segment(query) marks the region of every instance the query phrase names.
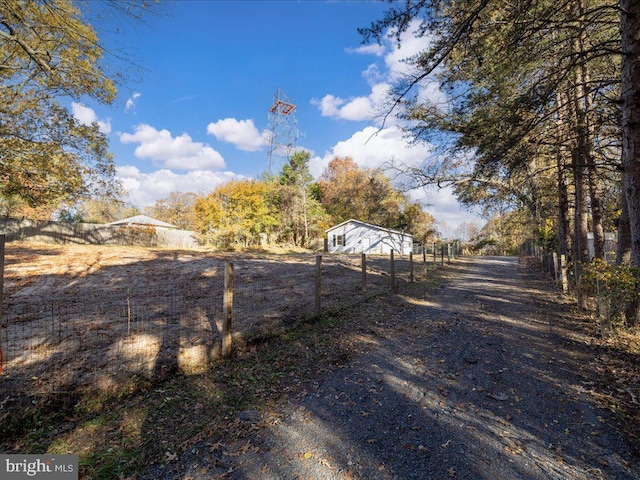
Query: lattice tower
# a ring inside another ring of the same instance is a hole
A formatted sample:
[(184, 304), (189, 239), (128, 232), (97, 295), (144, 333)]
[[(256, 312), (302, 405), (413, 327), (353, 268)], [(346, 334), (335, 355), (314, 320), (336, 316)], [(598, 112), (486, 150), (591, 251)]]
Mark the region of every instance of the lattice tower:
[(299, 135), (299, 131), (297, 127), (297, 119), (295, 113), (296, 105), (292, 104), (282, 90), (278, 89), (274, 96), (274, 101), (269, 110), (268, 117), (268, 121), (269, 139), (267, 156), (268, 160), (268, 174), (271, 175), (283, 165), (295, 151)]

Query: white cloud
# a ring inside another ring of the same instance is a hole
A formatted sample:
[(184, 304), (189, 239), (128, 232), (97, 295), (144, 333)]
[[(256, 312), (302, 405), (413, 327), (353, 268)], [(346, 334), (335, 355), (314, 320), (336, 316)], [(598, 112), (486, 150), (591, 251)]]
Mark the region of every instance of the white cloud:
[(315, 99), (310, 100), (312, 104), (318, 106), (320, 110), (322, 116), (327, 116), (334, 117), (339, 116), (340, 110), (340, 106), (344, 104), (345, 100), (334, 96), (334, 95), (329, 94), (324, 96), (321, 100)]
[(207, 133), (213, 135), (219, 140), (231, 143), (241, 150), (246, 151), (258, 151), (266, 144), (267, 135), (266, 131), (260, 133), (251, 119), (243, 120), (239, 121), (233, 118), (227, 118), (207, 125)]
[(333, 117), (353, 121), (364, 121), (371, 120), (374, 114), (372, 100), (368, 97), (355, 97), (348, 100), (330, 95), (326, 95), (320, 100), (316, 99), (312, 99), (311, 103), (319, 107), (322, 116)]
[(400, 36), (400, 46), (398, 47), (393, 35), (391, 31), (385, 38), (386, 53), (384, 56), (384, 61), (388, 71), (389, 79), (396, 80), (407, 74), (411, 73), (413, 67), (405, 60), (411, 58), (424, 51), (428, 48), (432, 40), (432, 35), (425, 35), (419, 38), (414, 34), (419, 27), (419, 21), (413, 21), (409, 27)]
[(81, 124), (89, 126), (96, 122), (100, 131), (105, 134), (109, 134), (111, 131), (111, 126), (110, 119), (104, 120), (99, 120), (94, 110), (81, 103), (73, 102), (71, 104), (73, 117)]
[[(419, 22), (414, 21), (405, 32), (400, 35), (400, 44), (399, 48), (391, 31), (384, 36), (381, 44), (346, 49), (347, 52), (373, 54), (383, 59), (370, 65), (361, 73), (371, 87), (371, 92), (367, 95), (345, 98), (332, 94), (327, 94), (321, 100), (313, 99), (311, 103), (319, 108), (322, 116), (351, 121), (374, 121), (389, 110), (389, 93), (392, 85), (412, 74), (416, 68), (406, 60), (412, 58), (429, 48), (433, 36), (427, 34), (421, 37), (416, 37), (415, 32), (419, 27)], [(414, 92), (420, 101), (431, 101), (438, 104), (445, 104), (446, 96), (440, 89), (438, 83), (434, 80), (425, 79), (415, 87)], [(386, 116), (386, 125), (398, 123), (396, 119), (392, 116)]]
[(121, 143), (139, 143), (135, 150), (135, 155), (140, 159), (150, 159), (155, 163), (171, 169), (182, 170), (206, 170), (210, 169), (217, 170), (224, 168), (226, 163), (220, 153), (208, 145), (200, 142), (194, 142), (187, 132), (175, 137), (166, 129), (158, 130), (148, 124), (141, 124), (136, 127), (134, 134), (124, 133), (120, 134)]
[(456, 199), (452, 188), (448, 187), (439, 189), (435, 186), (422, 189), (416, 189), (409, 192), (411, 200), (418, 202), (426, 208), (424, 209), (435, 217), (439, 224), (439, 230), (444, 237), (452, 238), (456, 236), (456, 230), (461, 224), (472, 222), (480, 226), (486, 222), (483, 218), (472, 211), (468, 211), (459, 205)]
[(401, 130), (394, 126), (381, 129), (371, 126), (353, 134), (349, 139), (339, 142), (321, 157), (317, 156), (310, 159), (309, 165), (314, 176), (318, 177), (326, 167), (331, 159), (337, 156), (344, 157), (349, 156), (360, 166), (364, 168), (374, 168), (383, 167), (392, 162), (400, 162), (407, 165), (416, 166), (422, 163), (432, 152), (430, 146), (422, 144), (410, 145)]
[(141, 93), (137, 92), (134, 92), (130, 98), (126, 100), (125, 108), (125, 112), (130, 112), (128, 111), (135, 107), (137, 99), (141, 98)]
[(344, 50), (348, 53), (367, 54), (374, 55), (380, 57), (384, 55), (385, 49), (383, 45), (375, 43), (377, 44), (366, 45), (355, 48), (347, 48)]
[(170, 193), (178, 191), (183, 192), (206, 193), (212, 190), (217, 186), (232, 179), (242, 177), (230, 172), (216, 172), (209, 170), (195, 170), (182, 175), (167, 169), (162, 169), (149, 173), (143, 173), (136, 166), (126, 165), (116, 168), (116, 176), (121, 182), (128, 195), (129, 201), (142, 208), (151, 205), (158, 200), (167, 197)]

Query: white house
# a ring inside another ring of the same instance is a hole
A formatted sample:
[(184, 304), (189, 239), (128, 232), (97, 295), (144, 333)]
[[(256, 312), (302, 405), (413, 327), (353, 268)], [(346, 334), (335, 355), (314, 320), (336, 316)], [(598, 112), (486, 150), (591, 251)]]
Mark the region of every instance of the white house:
[(386, 254), (391, 252), (408, 255), (412, 251), (413, 245), (413, 235), (352, 219), (348, 220), (326, 230), (327, 238), (327, 250), (331, 253), (355, 253), (378, 254)]

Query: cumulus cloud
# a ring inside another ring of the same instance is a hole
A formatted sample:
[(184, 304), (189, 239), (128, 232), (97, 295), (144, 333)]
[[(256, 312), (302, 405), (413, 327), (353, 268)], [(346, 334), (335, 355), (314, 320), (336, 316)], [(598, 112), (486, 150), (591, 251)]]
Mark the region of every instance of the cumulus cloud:
[(134, 92), (130, 98), (126, 100), (125, 107), (125, 112), (128, 112), (135, 107), (137, 100), (141, 97), (141, 93), (137, 92)]
[(319, 107), (322, 116), (337, 118), (353, 121), (364, 121), (371, 120), (374, 115), (373, 104), (370, 97), (354, 97), (347, 100), (339, 97), (328, 94), (321, 99), (312, 99), (311, 103)]
[(94, 123), (98, 124), (99, 131), (105, 134), (109, 134), (111, 131), (111, 124), (110, 119), (104, 120), (99, 120), (94, 110), (81, 103), (75, 102), (71, 102), (72, 114), (77, 121), (81, 124), (89, 126)]
[(241, 177), (231, 172), (216, 172), (209, 170), (196, 170), (183, 174), (176, 173), (168, 169), (162, 169), (149, 173), (141, 172), (136, 166), (127, 165), (116, 168), (116, 176), (120, 181), (127, 192), (129, 201), (142, 208), (152, 205), (155, 201), (167, 197), (170, 193), (178, 191), (183, 192), (205, 193), (211, 191), (217, 186), (232, 179)]
[[(329, 93), (320, 99), (312, 99), (311, 103), (318, 107), (322, 116), (351, 121), (375, 121), (383, 112), (387, 113), (389, 106), (389, 92), (392, 85), (411, 75), (414, 71), (414, 67), (408, 59), (414, 58), (429, 47), (433, 36), (427, 35), (417, 38), (414, 33), (419, 27), (419, 22), (414, 21), (405, 32), (401, 33), (399, 47), (392, 32), (390, 32), (382, 38), (382, 44), (369, 45), (356, 48), (348, 48), (346, 52), (373, 55), (381, 58), (367, 67), (362, 73), (372, 89), (369, 94), (346, 98)], [(439, 88), (437, 82), (426, 79), (415, 87), (415, 93), (420, 101), (430, 101), (440, 104), (446, 103), (446, 96)], [(387, 122), (396, 123), (394, 117), (386, 117)]]
[(399, 162), (411, 166), (416, 166), (422, 163), (432, 152), (431, 146), (423, 144), (410, 145), (401, 130), (394, 126), (381, 129), (371, 126), (354, 133), (349, 139), (339, 142), (322, 156), (313, 157), (309, 163), (312, 174), (317, 177), (324, 171), (330, 160), (337, 156), (344, 157), (349, 156), (360, 166), (364, 168), (373, 168), (384, 167), (393, 162)]
[(228, 118), (210, 123), (207, 127), (207, 133), (214, 136), (219, 140), (233, 144), (239, 149), (245, 151), (259, 151), (267, 142), (267, 131), (259, 132), (251, 119), (243, 120), (239, 120), (232, 118)]
[(389, 32), (384, 41), (385, 47), (384, 62), (387, 69), (390, 80), (396, 80), (412, 72), (413, 68), (406, 60), (414, 57), (427, 49), (432, 41), (432, 35), (426, 35), (418, 38), (415, 33), (419, 26), (419, 22), (414, 20), (410, 25), (407, 30), (400, 34), (400, 46), (398, 47), (392, 32)]
[(175, 137), (166, 129), (158, 130), (148, 124), (140, 124), (135, 129), (135, 133), (120, 133), (120, 139), (122, 143), (139, 143), (135, 150), (136, 157), (140, 159), (150, 159), (156, 164), (161, 165), (166, 168), (180, 170), (218, 170), (226, 167), (222, 155), (206, 143), (196, 142), (186, 133)]

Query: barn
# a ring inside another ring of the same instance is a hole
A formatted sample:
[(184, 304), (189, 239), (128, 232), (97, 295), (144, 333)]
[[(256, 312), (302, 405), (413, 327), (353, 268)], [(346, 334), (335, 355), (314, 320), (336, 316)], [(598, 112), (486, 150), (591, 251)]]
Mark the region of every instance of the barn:
[(413, 249), (413, 238), (411, 234), (371, 224), (357, 220), (350, 219), (326, 230), (326, 250), (331, 253), (344, 253), (387, 254), (391, 252), (408, 255)]

